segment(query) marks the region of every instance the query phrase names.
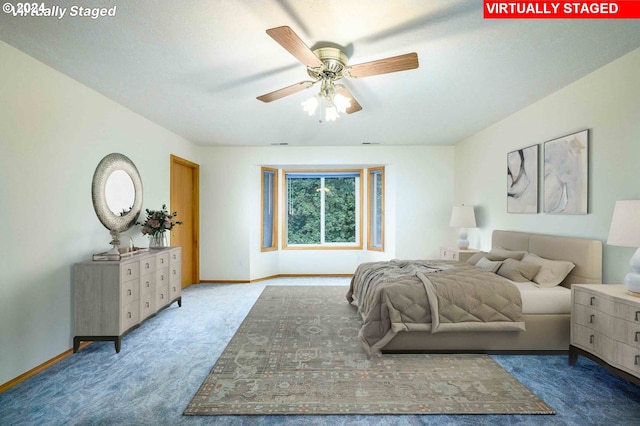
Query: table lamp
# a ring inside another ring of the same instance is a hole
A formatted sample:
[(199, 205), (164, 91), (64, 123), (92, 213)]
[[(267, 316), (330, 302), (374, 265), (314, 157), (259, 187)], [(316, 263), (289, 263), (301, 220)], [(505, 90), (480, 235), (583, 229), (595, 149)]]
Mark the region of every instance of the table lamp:
[(469, 246), (467, 228), (476, 228), (476, 222), (473, 206), (468, 206), (462, 205), (460, 206), (454, 206), (451, 215), (450, 226), (460, 228), (457, 243), (457, 247), (461, 249), (467, 249)]

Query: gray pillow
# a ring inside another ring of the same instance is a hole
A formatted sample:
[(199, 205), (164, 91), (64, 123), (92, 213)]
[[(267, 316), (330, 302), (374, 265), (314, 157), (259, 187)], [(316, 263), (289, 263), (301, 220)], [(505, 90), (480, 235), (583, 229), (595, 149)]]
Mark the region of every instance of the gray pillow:
[(481, 251), (473, 255), (468, 259), (466, 263), (473, 265), (476, 265), (480, 259), (481, 259), (487, 256), (488, 254), (487, 252)]
[(502, 276), (512, 281), (519, 282), (530, 282), (540, 269), (540, 265), (530, 263), (526, 263), (513, 259), (509, 258), (504, 260), (503, 264), (497, 272), (497, 274)]
[(485, 257), (484, 257), (478, 261), (475, 266), (476, 266), (484, 270), (494, 273), (496, 273), (499, 269), (503, 263), (502, 261), (491, 261), (489, 260)]
[(523, 259), (523, 258), (527, 252), (525, 251), (514, 251), (506, 249), (500, 247), (496, 247), (491, 249), (491, 250), (486, 257), (490, 260), (495, 261), (499, 261), (504, 260), (509, 258), (514, 259), (519, 261)]

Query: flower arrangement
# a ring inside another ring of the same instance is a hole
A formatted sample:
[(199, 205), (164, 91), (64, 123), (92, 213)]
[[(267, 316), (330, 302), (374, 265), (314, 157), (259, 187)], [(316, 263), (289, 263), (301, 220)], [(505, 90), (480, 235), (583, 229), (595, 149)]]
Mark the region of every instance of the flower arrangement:
[(147, 235), (155, 236), (158, 234), (162, 234), (166, 231), (171, 230), (174, 226), (182, 224), (182, 222), (173, 220), (173, 218), (177, 217), (177, 212), (169, 213), (165, 204), (163, 204), (161, 210), (152, 210), (146, 209), (147, 219), (143, 222), (136, 222), (136, 225), (142, 225), (142, 229), (141, 231), (143, 235)]

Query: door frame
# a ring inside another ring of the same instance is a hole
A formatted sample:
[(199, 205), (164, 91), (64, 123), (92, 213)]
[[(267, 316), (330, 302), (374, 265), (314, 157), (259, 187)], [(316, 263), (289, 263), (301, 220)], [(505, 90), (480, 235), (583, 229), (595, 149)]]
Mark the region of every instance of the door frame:
[(176, 165), (184, 166), (192, 169), (193, 173), (192, 183), (193, 211), (193, 238), (192, 242), (193, 254), (193, 263), (194, 283), (200, 283), (200, 276), (199, 231), (200, 220), (199, 175), (199, 165), (187, 160), (171, 154), (170, 157), (170, 200), (171, 208), (174, 209), (174, 202), (177, 197), (176, 189), (172, 184)]

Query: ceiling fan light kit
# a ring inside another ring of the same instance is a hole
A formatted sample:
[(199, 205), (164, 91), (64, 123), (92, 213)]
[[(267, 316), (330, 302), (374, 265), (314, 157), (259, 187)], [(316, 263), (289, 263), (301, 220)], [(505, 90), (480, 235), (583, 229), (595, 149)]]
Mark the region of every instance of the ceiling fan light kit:
[(361, 105), (357, 102), (346, 86), (335, 82), (345, 77), (358, 78), (418, 68), (418, 60), (416, 52), (355, 65), (348, 67), (348, 57), (343, 51), (334, 47), (323, 47), (312, 51), (297, 35), (289, 26), (283, 26), (270, 29), (265, 32), (307, 67), (307, 73), (314, 81), (303, 81), (256, 98), (267, 103), (312, 87), (317, 83), (321, 83), (319, 93), (306, 101), (302, 103), (303, 110), (311, 116), (315, 115), (318, 107), (322, 105), (325, 121), (334, 121), (343, 113), (351, 114), (362, 109)]

